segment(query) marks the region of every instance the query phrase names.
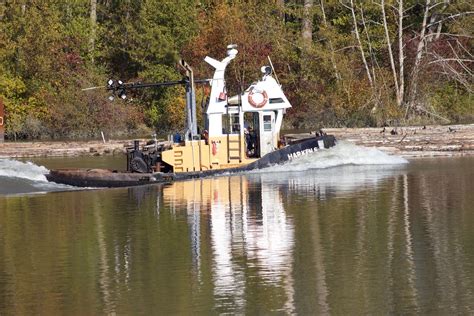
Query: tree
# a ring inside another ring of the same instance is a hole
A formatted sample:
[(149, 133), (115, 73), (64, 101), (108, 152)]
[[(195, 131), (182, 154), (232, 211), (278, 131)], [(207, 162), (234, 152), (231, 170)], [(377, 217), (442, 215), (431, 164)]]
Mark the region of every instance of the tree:
[(85, 92), (81, 88), (102, 85), (109, 77), (127, 81), (163, 81), (180, 79), (182, 75), (176, 64), (181, 57), (194, 67), (196, 78), (210, 78), (212, 69), (202, 61), (206, 55), (218, 58), (223, 56), (227, 44), (238, 44), (239, 56), (229, 67), (226, 78), (230, 94), (239, 93), (260, 76), (259, 68), (267, 63), (270, 56), (281, 84), (293, 106), (287, 116), (287, 127), (315, 129), (322, 125), (345, 126), (376, 125), (394, 119), (439, 120), (445, 117), (454, 121), (470, 121), (474, 116), (472, 104), (473, 78), (473, 3), (466, 1), (436, 0), (383, 0), (371, 1), (349, 0), (237, 0), (230, 1), (198, 0), (171, 1), (166, 0), (104, 0), (50, 1), (0, 1), (0, 95), (4, 100), (8, 116), (7, 137), (68, 137), (97, 135), (101, 130), (128, 133), (144, 125), (162, 131), (181, 129), (184, 124), (184, 92), (182, 87), (167, 88), (135, 92), (130, 95), (132, 100), (111, 103), (106, 101), (106, 94), (98, 89)]

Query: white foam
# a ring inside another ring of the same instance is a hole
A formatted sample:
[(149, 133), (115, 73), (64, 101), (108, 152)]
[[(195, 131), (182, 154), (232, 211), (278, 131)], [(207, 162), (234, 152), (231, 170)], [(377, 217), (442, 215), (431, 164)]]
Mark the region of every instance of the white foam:
[(15, 160), (7, 159), (0, 158), (0, 176), (15, 178), (19, 178), (26, 179), (34, 181), (47, 182), (45, 175), (50, 171), (47, 168), (33, 164), (32, 162), (23, 162)]
[(338, 142), (337, 145), (329, 149), (320, 150), (300, 157), (292, 160), (285, 164), (272, 166), (268, 168), (255, 171), (258, 172), (264, 172), (301, 171), (313, 169), (323, 169), (337, 166), (348, 165), (396, 165), (409, 163), (406, 159), (398, 156), (389, 155), (375, 148), (370, 148), (356, 145), (346, 142)]

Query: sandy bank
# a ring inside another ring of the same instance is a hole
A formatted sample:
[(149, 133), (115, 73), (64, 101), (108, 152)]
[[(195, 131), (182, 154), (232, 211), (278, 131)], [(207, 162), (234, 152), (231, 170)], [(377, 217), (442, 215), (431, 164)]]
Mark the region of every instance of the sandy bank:
[[(373, 128), (330, 128), (323, 130), (327, 133), (335, 135), (338, 140), (345, 141), (368, 147), (376, 147), (381, 150), (389, 153), (406, 157), (458, 156), (463, 155), (474, 155), (474, 124), (467, 125), (399, 127)], [(24, 142), (8, 142), (0, 143), (0, 158), (41, 157), (51, 157), (92, 155), (123, 155), (126, 147), (132, 143), (128, 140), (112, 140), (105, 143), (101, 141), (74, 141), (60, 142), (46, 141)], [(297, 138), (307, 137), (311, 134), (292, 134), (291, 136)]]

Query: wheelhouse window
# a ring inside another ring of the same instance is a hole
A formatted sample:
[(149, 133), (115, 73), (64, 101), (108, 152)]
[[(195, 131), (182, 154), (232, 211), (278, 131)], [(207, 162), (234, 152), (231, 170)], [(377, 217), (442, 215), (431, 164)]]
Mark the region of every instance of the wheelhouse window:
[(264, 115), (263, 118), (264, 131), (267, 132), (272, 131), (272, 126), (271, 115)]
[(223, 114), (222, 117), (223, 134), (239, 134), (240, 132), (240, 122), (238, 113), (233, 113), (229, 114)]
[(280, 103), (284, 103), (284, 100), (281, 98), (270, 98), (269, 101), (270, 104)]

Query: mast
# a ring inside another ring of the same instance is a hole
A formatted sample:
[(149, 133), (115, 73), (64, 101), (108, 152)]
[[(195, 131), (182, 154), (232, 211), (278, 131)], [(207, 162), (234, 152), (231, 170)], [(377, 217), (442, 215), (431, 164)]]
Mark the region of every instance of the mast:
[(185, 70), (187, 79), (186, 82), (186, 107), (187, 125), (186, 138), (188, 139), (190, 133), (190, 140), (194, 139), (198, 135), (197, 130), (196, 100), (195, 99), (195, 87), (194, 80), (193, 71), (190, 65), (186, 63), (185, 59), (180, 59), (180, 66)]
[(209, 123), (209, 136), (222, 135), (222, 105), (227, 105), (225, 86), (225, 70), (228, 64), (235, 58), (238, 53), (236, 47), (238, 45), (232, 44), (227, 46), (227, 57), (220, 61), (219, 61), (206, 55), (205, 61), (216, 69), (211, 83), (211, 92), (207, 112)]

